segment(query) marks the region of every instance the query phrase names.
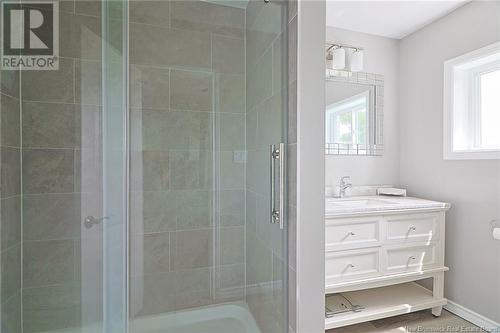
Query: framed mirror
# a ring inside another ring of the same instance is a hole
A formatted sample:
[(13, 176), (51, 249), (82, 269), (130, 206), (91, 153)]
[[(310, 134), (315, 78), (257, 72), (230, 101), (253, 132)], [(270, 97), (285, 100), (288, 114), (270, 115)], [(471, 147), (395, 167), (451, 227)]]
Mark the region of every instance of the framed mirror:
[(325, 121), (326, 127), (325, 144), (326, 154), (335, 155), (383, 155), (383, 92), (384, 80), (382, 75), (360, 72), (355, 73), (340, 71), (330, 71), (326, 78), (326, 100)]

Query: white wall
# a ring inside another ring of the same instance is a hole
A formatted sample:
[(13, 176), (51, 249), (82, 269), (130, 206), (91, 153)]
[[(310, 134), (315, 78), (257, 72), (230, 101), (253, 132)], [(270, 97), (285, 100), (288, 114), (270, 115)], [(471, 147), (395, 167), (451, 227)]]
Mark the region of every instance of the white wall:
[(385, 150), (383, 156), (336, 156), (332, 155), (326, 156), (326, 186), (337, 186), (340, 177), (347, 175), (351, 176), (351, 182), (356, 185), (385, 184), (398, 184), (399, 174), (398, 113), (398, 68), (399, 40), (336, 28), (326, 27), (326, 41), (364, 47), (364, 71), (384, 75), (385, 79), (384, 96), (384, 138)]
[(446, 263), (451, 272), (446, 273), (445, 296), (451, 300), (495, 321), (500, 323), (500, 242), (492, 239), (489, 223), (492, 219), (500, 218), (500, 160), (488, 160), (443, 161), (443, 62), (449, 59), (500, 40), (500, 2), (472, 2), (403, 39), (400, 44), (400, 184), (408, 188), (411, 195), (450, 202), (453, 207), (447, 216), (446, 247)]
[(325, 174), (323, 159), (324, 153), (324, 131), (318, 131), (317, 128), (325, 128), (324, 113), (325, 90), (324, 81), (318, 79), (324, 77), (325, 69), (324, 63), (325, 19), (325, 1), (311, 0), (298, 0), (297, 104), (297, 199), (296, 256), (297, 274), (296, 278), (297, 322), (296, 333), (315, 333), (324, 332), (324, 313), (325, 291), (324, 287), (325, 265), (325, 230), (324, 226), (325, 208), (324, 192)]

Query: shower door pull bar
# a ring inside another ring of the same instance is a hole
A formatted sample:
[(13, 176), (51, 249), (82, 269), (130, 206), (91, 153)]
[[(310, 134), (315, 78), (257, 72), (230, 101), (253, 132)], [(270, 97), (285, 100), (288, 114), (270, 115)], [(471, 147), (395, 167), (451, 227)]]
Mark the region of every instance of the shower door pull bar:
[[(271, 175), (270, 179), (271, 183), (270, 204), (271, 209), (270, 216), (270, 221), (272, 224), (279, 223), (280, 229), (284, 229), (284, 210), (285, 204), (284, 200), (285, 194), (285, 160), (286, 162), (285, 151), (286, 151), (284, 143), (279, 143), (278, 149), (274, 143), (270, 147), (270, 169)], [(279, 208), (276, 208), (276, 193), (275, 195), (276, 187), (276, 175), (275, 164), (276, 160), (279, 160)]]

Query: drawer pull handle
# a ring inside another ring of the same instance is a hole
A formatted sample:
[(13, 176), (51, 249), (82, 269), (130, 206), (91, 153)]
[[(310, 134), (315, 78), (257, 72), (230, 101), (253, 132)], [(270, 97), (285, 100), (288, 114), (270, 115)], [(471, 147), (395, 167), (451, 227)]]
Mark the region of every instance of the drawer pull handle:
[(415, 256), (411, 256), (410, 255), (409, 260), (416, 260), (416, 257)]
[(351, 231), (351, 232), (348, 233), (347, 236), (355, 236), (356, 234), (355, 233)]
[(416, 227), (414, 226), (410, 226), (409, 229), (409, 231), (415, 231), (416, 229)]
[(351, 268), (355, 268), (356, 267), (352, 264), (348, 264), (347, 267), (347, 269)]

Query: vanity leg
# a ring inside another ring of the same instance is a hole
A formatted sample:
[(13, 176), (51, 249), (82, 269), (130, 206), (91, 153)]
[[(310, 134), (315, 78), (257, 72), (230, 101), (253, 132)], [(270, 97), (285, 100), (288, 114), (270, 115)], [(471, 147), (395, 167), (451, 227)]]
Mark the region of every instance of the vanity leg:
[[(433, 294), (434, 298), (442, 299), (444, 296), (444, 272), (440, 272), (442, 273), (439, 273), (433, 277)], [(435, 317), (439, 317), (441, 314), (443, 306), (439, 306), (437, 307), (432, 308), (432, 313)]]
[(444, 307), (440, 306), (438, 307), (436, 307), (432, 308), (432, 313), (434, 317), (440, 317), (442, 312), (442, 308)]

